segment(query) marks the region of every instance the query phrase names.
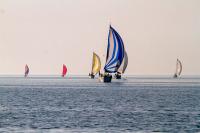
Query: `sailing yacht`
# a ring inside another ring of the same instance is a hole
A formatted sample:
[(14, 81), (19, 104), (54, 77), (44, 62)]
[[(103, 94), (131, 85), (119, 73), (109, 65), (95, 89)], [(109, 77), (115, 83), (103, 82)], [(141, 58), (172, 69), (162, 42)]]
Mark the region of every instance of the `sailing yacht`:
[(116, 79), (121, 79), (121, 75), (124, 74), (125, 71), (127, 67), (128, 63), (128, 56), (126, 51), (124, 51), (124, 57), (122, 63), (117, 71), (117, 73), (115, 75)]
[(67, 72), (67, 68), (65, 64), (63, 64), (62, 75), (62, 77), (65, 77)]
[(112, 73), (116, 73), (118, 69), (122, 63), (124, 56), (124, 44), (122, 39), (115, 29), (110, 25), (108, 39), (107, 51), (106, 62), (104, 68), (105, 73), (100, 77), (100, 81), (105, 82), (111, 82), (112, 78)]
[(176, 78), (180, 77), (182, 70), (182, 64), (180, 60), (178, 59), (177, 58), (176, 64), (176, 68), (175, 73), (173, 77)]
[(27, 64), (25, 66), (25, 72), (24, 77), (27, 77), (29, 73), (29, 68)]
[(97, 54), (93, 52), (93, 56), (92, 67), (91, 73), (89, 73), (89, 75), (93, 80), (95, 76), (98, 72), (100, 75), (101, 63), (100, 58)]

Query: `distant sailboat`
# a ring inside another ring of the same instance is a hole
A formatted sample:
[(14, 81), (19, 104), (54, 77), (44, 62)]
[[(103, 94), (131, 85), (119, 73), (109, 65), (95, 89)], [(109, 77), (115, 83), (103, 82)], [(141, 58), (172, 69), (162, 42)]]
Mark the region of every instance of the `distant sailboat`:
[(67, 68), (65, 64), (63, 64), (62, 77), (66, 77), (65, 76), (67, 72)]
[(100, 57), (95, 53), (93, 51), (93, 55), (92, 68), (91, 73), (88, 75), (92, 77), (90, 78), (94, 78), (97, 73), (100, 73), (101, 65)]
[(124, 74), (125, 71), (127, 67), (128, 63), (128, 56), (126, 51), (124, 51), (124, 57), (122, 63), (117, 72), (115, 75), (116, 79), (121, 79), (121, 75)]
[(25, 66), (25, 72), (24, 77), (27, 77), (29, 73), (29, 68), (27, 64)]
[(111, 82), (112, 78), (112, 73), (116, 73), (118, 69), (122, 63), (124, 56), (124, 46), (122, 38), (120, 36), (115, 29), (111, 26), (110, 26), (108, 38), (108, 43), (107, 50), (106, 63), (104, 67), (104, 72), (105, 70), (104, 76), (103, 74), (100, 78), (101, 81), (106, 82)]
[(182, 70), (182, 64), (180, 60), (178, 59), (177, 58), (176, 65), (176, 69), (175, 73), (173, 77), (176, 78), (180, 77)]

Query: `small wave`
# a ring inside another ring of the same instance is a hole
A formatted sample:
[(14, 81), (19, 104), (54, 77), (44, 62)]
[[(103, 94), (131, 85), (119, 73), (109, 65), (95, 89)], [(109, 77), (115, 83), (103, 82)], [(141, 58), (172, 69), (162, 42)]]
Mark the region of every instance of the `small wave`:
[(2, 105), (0, 105), (0, 111), (5, 111), (9, 109), (5, 106), (3, 105)]

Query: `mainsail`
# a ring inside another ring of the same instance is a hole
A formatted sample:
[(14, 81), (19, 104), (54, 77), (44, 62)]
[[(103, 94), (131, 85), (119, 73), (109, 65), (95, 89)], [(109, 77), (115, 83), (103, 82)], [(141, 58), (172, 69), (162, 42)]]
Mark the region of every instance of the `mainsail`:
[(106, 73), (113, 73), (117, 72), (117, 71), (121, 64), (123, 60), (124, 56), (124, 46), (122, 38), (120, 36), (115, 29), (110, 26), (108, 38), (108, 43), (107, 50), (106, 63), (104, 69)]
[(93, 58), (92, 65), (92, 69), (91, 74), (94, 75), (95, 75), (100, 71), (101, 67), (101, 63), (100, 58), (97, 54), (93, 52)]
[(27, 77), (29, 73), (29, 68), (27, 64), (25, 66), (25, 72), (24, 76)]
[(128, 58), (127, 53), (128, 52), (124, 51), (124, 57), (121, 65), (118, 70), (119, 73), (123, 74), (125, 71), (127, 67), (128, 63)]
[(174, 77), (177, 77), (181, 75), (182, 69), (182, 64), (180, 60), (178, 58), (176, 64), (176, 69)]
[(63, 64), (62, 77), (64, 77), (65, 76), (67, 72), (67, 68), (65, 64)]

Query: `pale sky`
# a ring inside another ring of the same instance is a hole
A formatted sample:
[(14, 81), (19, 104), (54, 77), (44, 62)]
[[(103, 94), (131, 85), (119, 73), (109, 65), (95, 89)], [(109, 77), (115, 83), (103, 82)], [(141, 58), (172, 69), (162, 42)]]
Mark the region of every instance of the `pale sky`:
[(61, 74), (62, 63), (66, 64), (68, 67), (69, 74), (87, 74), (91, 71), (92, 53), (94, 51), (101, 57), (102, 65), (104, 65), (107, 45), (108, 28), (110, 23), (119, 33), (123, 39), (129, 59), (129, 63), (127, 69), (126, 74), (131, 75), (173, 75), (176, 63), (176, 58), (181, 59), (183, 66), (183, 75), (200, 75), (200, 63), (199, 59), (200, 55), (200, 0), (0, 0), (0, 74), (24, 74), (24, 65), (28, 64), (30, 68), (30, 74), (39, 74), (44, 75), (49, 74)]

